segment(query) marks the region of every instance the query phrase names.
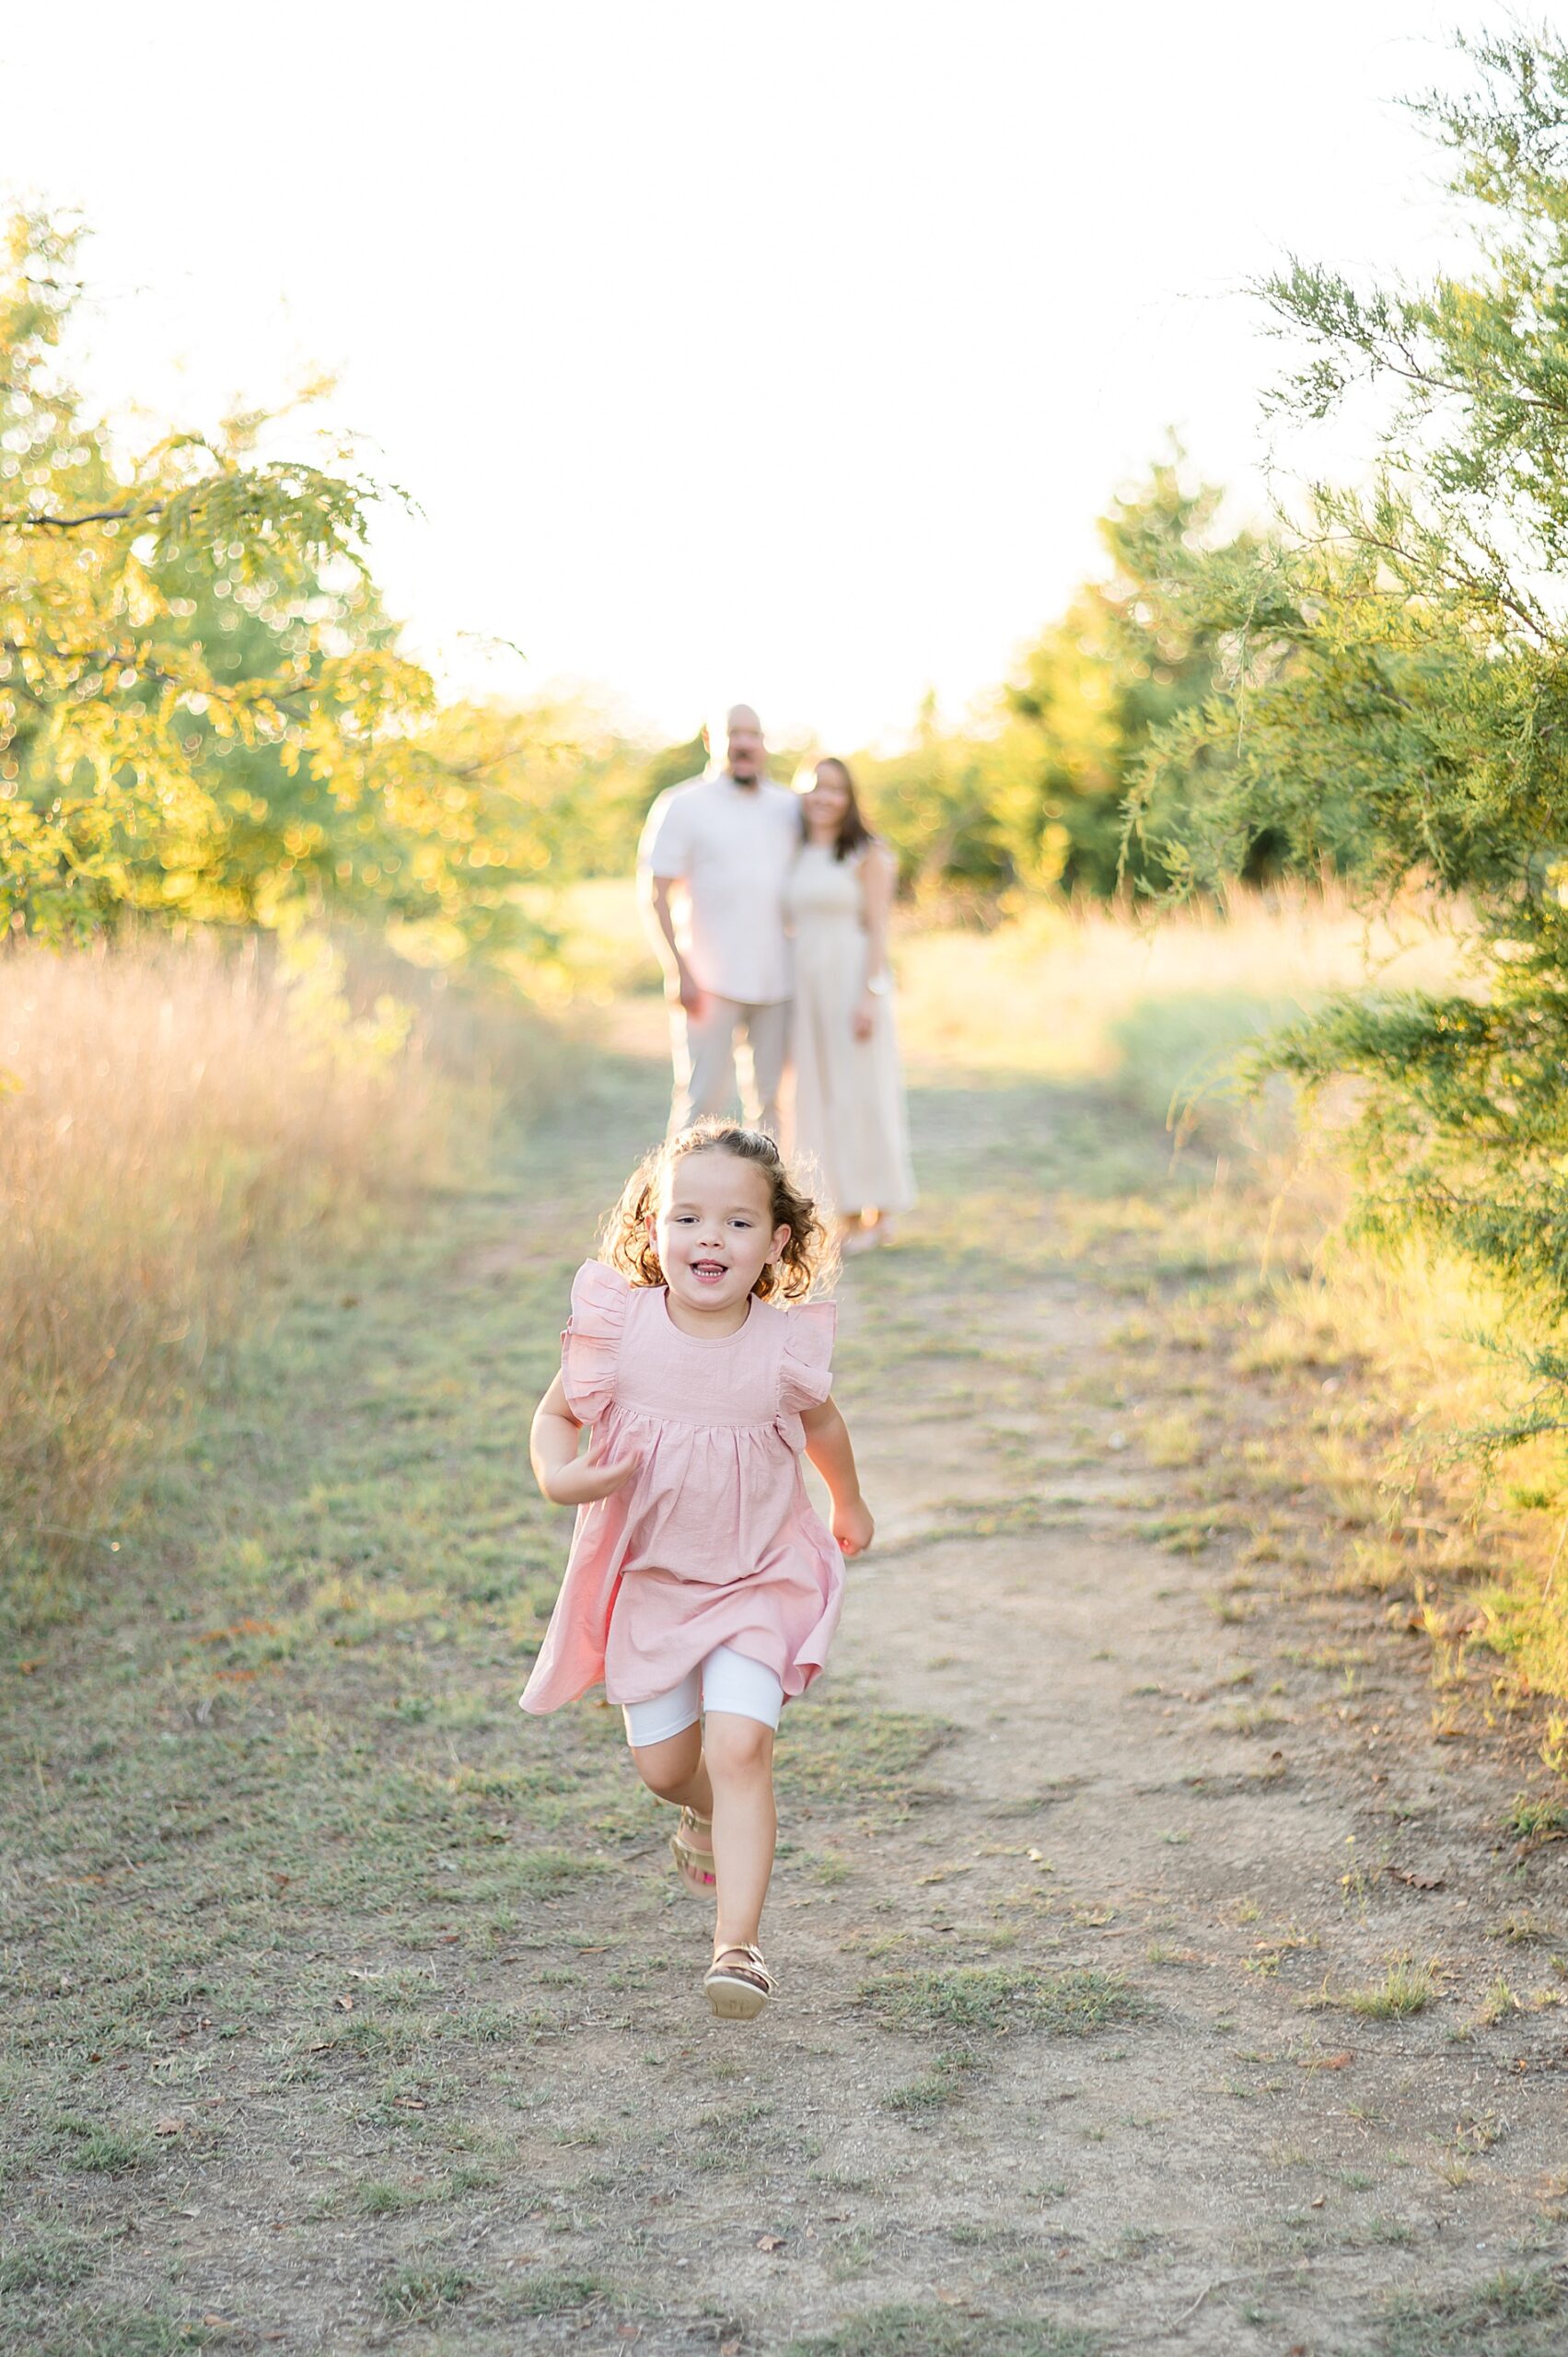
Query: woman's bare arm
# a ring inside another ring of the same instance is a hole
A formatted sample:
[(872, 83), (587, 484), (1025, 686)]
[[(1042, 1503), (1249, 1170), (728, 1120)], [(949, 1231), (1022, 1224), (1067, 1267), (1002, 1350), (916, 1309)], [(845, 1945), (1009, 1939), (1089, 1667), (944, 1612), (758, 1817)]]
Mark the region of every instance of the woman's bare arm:
[(870, 845), (861, 865), (863, 914), (867, 939), (867, 981), (882, 978), (888, 973), (888, 935), (897, 874), (897, 860), (891, 850), (878, 842)]
[(897, 869), (896, 857), (880, 842), (870, 844), (860, 865), (860, 883), (863, 923), (866, 938), (866, 987), (855, 1007), (852, 1024), (857, 1039), (870, 1038), (875, 1023), (875, 995), (868, 987), (873, 981), (885, 984), (888, 977), (888, 936)]

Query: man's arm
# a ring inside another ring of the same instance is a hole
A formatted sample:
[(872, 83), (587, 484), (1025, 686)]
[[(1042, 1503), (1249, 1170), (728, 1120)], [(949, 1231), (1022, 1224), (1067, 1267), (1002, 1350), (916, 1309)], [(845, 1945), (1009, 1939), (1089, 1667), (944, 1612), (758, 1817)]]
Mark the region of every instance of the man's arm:
[(640, 891), (649, 936), (666, 976), (667, 995), (676, 997), (688, 1014), (697, 1017), (702, 1012), (703, 993), (687, 967), (678, 946), (670, 899), (674, 877), (655, 876), (645, 869), (640, 877)]
[(667, 996), (677, 999), (690, 1016), (701, 1015), (703, 995), (679, 947), (671, 901), (672, 885), (683, 880), (686, 863), (679, 810), (662, 796), (654, 805), (645, 827), (638, 855), (638, 886), (646, 933), (665, 974)]

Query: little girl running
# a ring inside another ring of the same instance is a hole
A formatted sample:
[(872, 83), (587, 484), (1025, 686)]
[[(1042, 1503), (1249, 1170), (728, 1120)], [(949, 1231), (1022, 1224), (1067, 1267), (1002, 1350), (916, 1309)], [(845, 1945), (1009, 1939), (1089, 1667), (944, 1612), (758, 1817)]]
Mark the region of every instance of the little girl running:
[[(601, 1237), (602, 1255), (577, 1271), (559, 1374), (533, 1418), (531, 1462), (545, 1497), (579, 1509), (565, 1579), (521, 1704), (545, 1713), (575, 1699), (602, 1677), (609, 1700), (621, 1705), (633, 1759), (646, 1785), (681, 1810), (670, 1846), (683, 1882), (700, 1897), (717, 1891), (714, 1956), (703, 1986), (716, 2015), (749, 2021), (774, 1990), (757, 1940), (777, 1838), (772, 1776), (773, 1738), (784, 1699), (800, 1694), (824, 1664), (842, 1603), (843, 1557), (863, 1552), (874, 1536), (844, 1422), (829, 1392), (835, 1308), (807, 1299), (830, 1253), (827, 1230), (766, 1134), (706, 1120), (654, 1149), (633, 1175)], [(803, 1450), (826, 1481), (833, 1506), (831, 1537), (807, 1499), (799, 1461)], [(575, 1454), (583, 1426), (593, 1427), (587, 1455)]]

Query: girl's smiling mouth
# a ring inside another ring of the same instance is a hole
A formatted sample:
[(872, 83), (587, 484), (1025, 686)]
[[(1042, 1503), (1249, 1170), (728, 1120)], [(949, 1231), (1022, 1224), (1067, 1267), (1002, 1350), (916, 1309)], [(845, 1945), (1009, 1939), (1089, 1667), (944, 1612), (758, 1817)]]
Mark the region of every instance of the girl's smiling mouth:
[(729, 1272), (727, 1264), (714, 1259), (705, 1258), (691, 1261), (690, 1265), (692, 1275), (700, 1282), (709, 1283), (721, 1282)]

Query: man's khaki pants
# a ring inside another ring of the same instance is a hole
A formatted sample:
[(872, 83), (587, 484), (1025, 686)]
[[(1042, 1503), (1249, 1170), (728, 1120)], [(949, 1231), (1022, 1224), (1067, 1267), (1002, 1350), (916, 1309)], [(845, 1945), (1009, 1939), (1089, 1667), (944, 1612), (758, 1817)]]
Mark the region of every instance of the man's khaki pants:
[(788, 1001), (750, 1004), (705, 994), (700, 1016), (691, 1016), (676, 1003), (670, 1007), (674, 1086), (670, 1124), (671, 1135), (703, 1115), (732, 1116), (738, 1099), (747, 1123), (779, 1135), (779, 1096), (788, 1046), (791, 1006)]

